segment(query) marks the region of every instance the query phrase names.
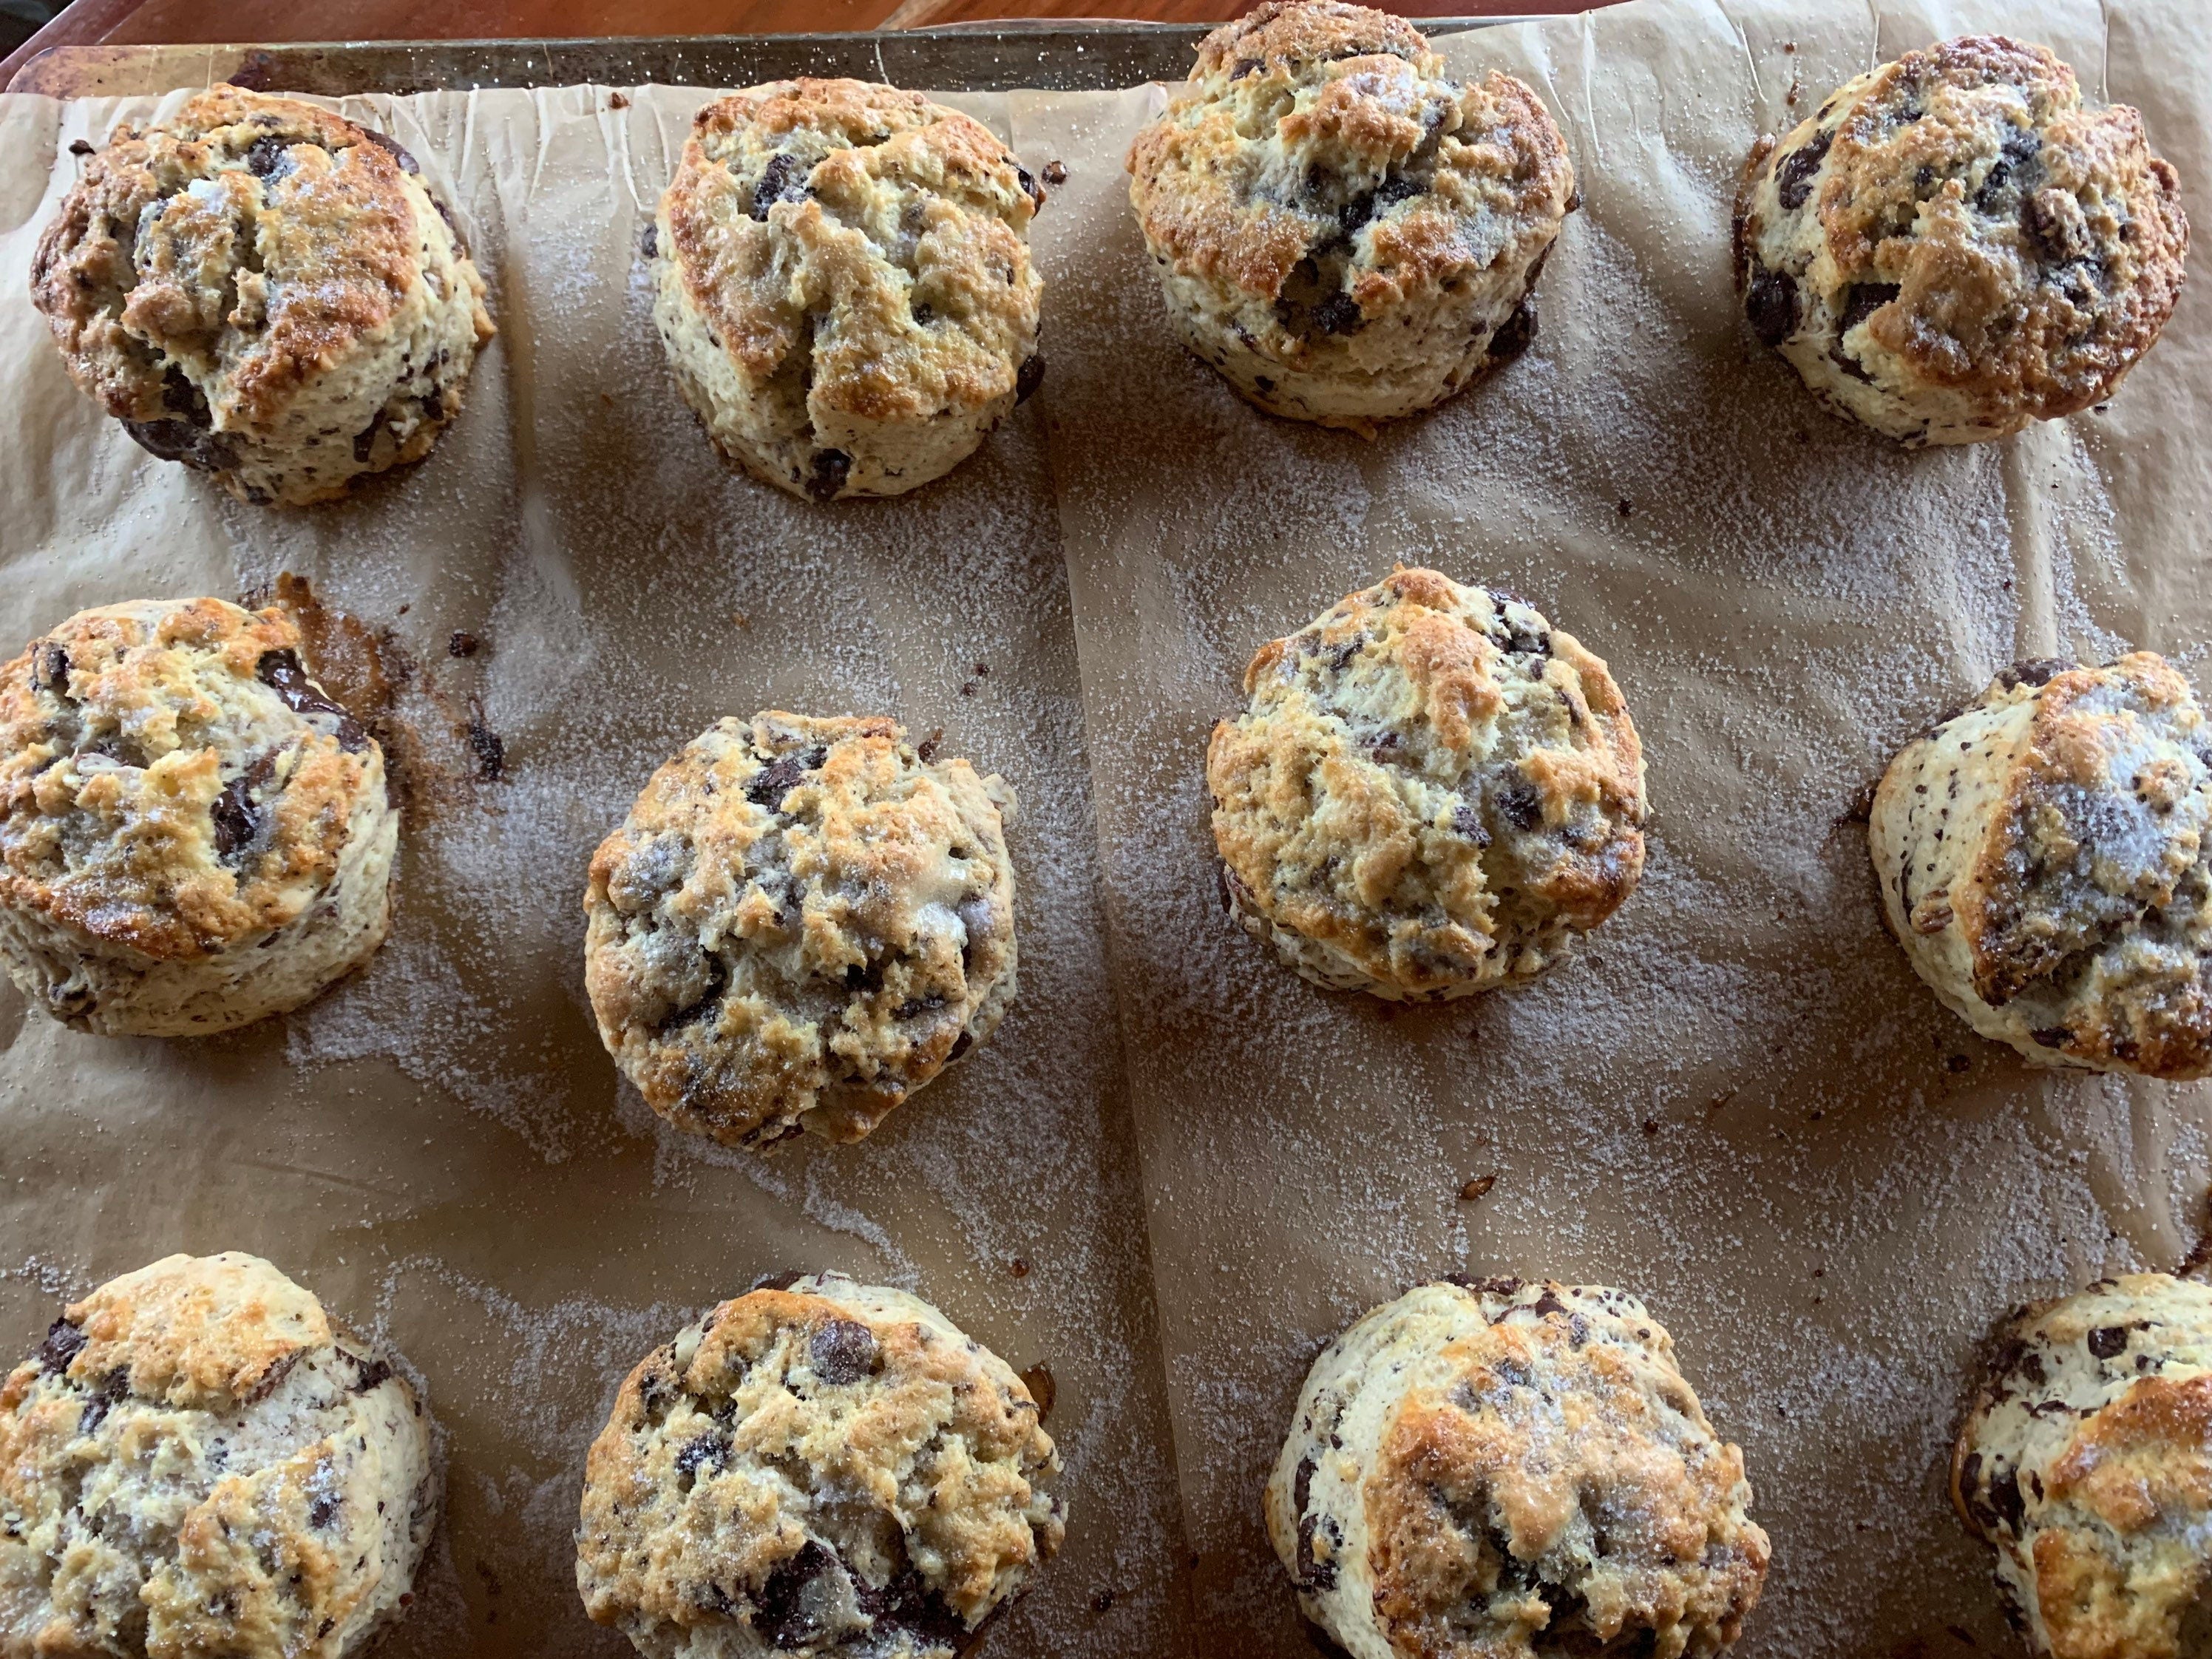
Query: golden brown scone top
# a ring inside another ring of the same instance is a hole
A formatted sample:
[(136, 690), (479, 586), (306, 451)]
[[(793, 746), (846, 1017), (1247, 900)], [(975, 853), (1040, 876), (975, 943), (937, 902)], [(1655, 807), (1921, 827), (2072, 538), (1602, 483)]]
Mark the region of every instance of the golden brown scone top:
[[(1467, 84), (1449, 81), (1422, 36), (1400, 17), (1331, 0), (1270, 0), (1204, 41), (1190, 87), (1134, 139), (1127, 161), (1136, 210), (1152, 250), (1178, 270), (1290, 307), (1284, 325), (1297, 335), (1346, 333), (1410, 302), (1434, 301), (1455, 278), (1502, 264), (1523, 264), (1551, 241), (1577, 197), (1564, 139), (1538, 96), (1522, 82), (1498, 71)], [(1298, 312), (1305, 287), (1324, 288), (1341, 262), (1336, 312)], [(1305, 263), (1316, 267), (1311, 281), (1297, 281)]]
[(1537, 971), (1554, 959), (1568, 933), (1595, 927), (1628, 896), (1642, 871), (1644, 800), (1641, 747), (1620, 693), (1601, 661), (1522, 602), (1419, 568), (1400, 568), (1378, 586), (1352, 594), (1296, 635), (1262, 645), (1245, 673), (1248, 712), (1216, 726), (1206, 759), (1215, 835), (1231, 895), (1245, 910), (1331, 951), (1386, 993), (1430, 995)]
[(1980, 34), (1908, 52), (1847, 84), (1778, 144), (1763, 144), (1747, 174), (1738, 234), (1740, 280), (1755, 280), (1760, 259), (1852, 327), (1865, 325), (1872, 350), (1922, 385), (1966, 393), (1982, 422), (2001, 430), (2081, 410), (2103, 399), (2156, 338), (2179, 298), (2189, 235), (2175, 169), (2149, 149), (2140, 113), (2129, 106), (2084, 107), (2074, 71), (2045, 46)]
[[(216, 413), (222, 427), (267, 428), (277, 422), (303, 383), (327, 369), (356, 341), (391, 325), (422, 279), (416, 199), (427, 197), (410, 158), (387, 137), (309, 104), (222, 84), (199, 95), (159, 128), (122, 128), (92, 156), (38, 246), (32, 287), (76, 382), (115, 416), (138, 423), (178, 420), (192, 388), (160, 373), (145, 342), (191, 368), (194, 381), (221, 384), (231, 406)], [(464, 259), (460, 271), (475, 286), (477, 343), (494, 332), (480, 302), (482, 282)]]
[(1999, 1583), (2037, 1654), (2054, 1659), (2138, 1659), (2194, 1653), (2203, 1598), (2212, 1584), (2212, 1288), (2153, 1273), (2124, 1276), (2020, 1310), (2006, 1322), (1954, 1452), (1951, 1491), (1961, 1518), (1995, 1550)]
[(0, 670), (0, 903), (160, 959), (209, 955), (295, 920), (335, 874), (353, 810), (365, 791), (385, 787), (377, 743), (307, 677), (297, 626), (279, 609), (252, 612), (216, 599), (113, 605), (77, 613)]
[(1058, 1547), (1064, 1530), (1059, 1506), (1041, 1485), (1060, 1465), (1029, 1389), (1005, 1364), (915, 1297), (830, 1275), (788, 1278), (722, 1304), (633, 1370), (588, 1458), (578, 1536), (578, 1583), (589, 1613), (646, 1644), (681, 1631), (733, 1625), (726, 1650), (948, 1656)]
[(660, 212), (687, 291), (723, 345), (752, 378), (765, 379), (811, 350), (811, 398), (859, 420), (892, 421), (927, 417), (948, 404), (974, 409), (1008, 394), (1033, 347), (1040, 282), (1032, 266), (1025, 234), (1044, 192), (983, 125), (915, 93), (855, 80), (801, 78), (764, 85), (716, 100), (699, 111)]

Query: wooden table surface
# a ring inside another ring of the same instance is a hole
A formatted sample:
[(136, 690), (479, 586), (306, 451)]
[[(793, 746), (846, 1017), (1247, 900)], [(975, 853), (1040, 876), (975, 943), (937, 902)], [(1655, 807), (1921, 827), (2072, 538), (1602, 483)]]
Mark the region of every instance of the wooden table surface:
[[(908, 27), (1008, 17), (1110, 17), (1184, 22), (1220, 21), (1248, 9), (1250, 0), (78, 0), (0, 65), (0, 87), (31, 55), (53, 46), (278, 42), (360, 40), (562, 38), (829, 32)], [(1518, 15), (1583, 11), (1597, 0), (1382, 0), (1386, 9), (1411, 15)]]

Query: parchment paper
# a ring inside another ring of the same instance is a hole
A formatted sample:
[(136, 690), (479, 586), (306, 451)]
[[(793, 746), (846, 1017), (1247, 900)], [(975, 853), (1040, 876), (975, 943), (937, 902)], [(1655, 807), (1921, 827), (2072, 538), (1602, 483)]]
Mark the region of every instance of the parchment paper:
[[(462, 421), (425, 467), (325, 514), (250, 512), (139, 454), (68, 386), (20, 288), (36, 228), (118, 105), (0, 105), (9, 153), (53, 160), (0, 179), (3, 641), (26, 638), (76, 605), (150, 591), (231, 591), (303, 570), (328, 603), (397, 633), (418, 666), (397, 708), (421, 792), (394, 939), (361, 979), (280, 1026), (200, 1045), (103, 1043), (9, 1008), (0, 1080), (0, 1324), (27, 1348), (58, 1296), (171, 1249), (259, 1249), (406, 1348), (452, 1433), (452, 1525), (406, 1651), (616, 1651), (574, 1609), (568, 1537), (582, 1451), (623, 1368), (696, 1307), (772, 1267), (824, 1262), (915, 1285), (1015, 1362), (1051, 1364), (1074, 1514), (1069, 1551), (991, 1651), (1289, 1655), (1308, 1651), (1259, 1525), (1258, 1492), (1312, 1353), (1364, 1307), (1443, 1271), (1516, 1271), (1627, 1285), (1668, 1325), (1721, 1431), (1742, 1444), (1777, 1559), (1747, 1655), (1961, 1654), (2003, 1641), (1983, 1563), (1948, 1514), (1940, 1474), (1971, 1347), (2008, 1305), (2125, 1265), (2173, 1266), (2195, 1237), (2212, 1123), (2206, 1091), (2035, 1073), (1941, 1011), (1881, 932), (1853, 802), (1901, 739), (2014, 656), (2150, 645), (2199, 672), (2212, 606), (2193, 556), (2212, 477), (2200, 428), (2211, 349), (2197, 292), (2108, 410), (1972, 451), (1907, 455), (1826, 416), (1735, 320), (1726, 221), (1741, 155), (1860, 68), (1938, 36), (1990, 26), (2051, 41), (2097, 95), (2137, 103), (2189, 188), (2208, 174), (2206, 45), (2183, 1), (1911, 9), (1639, 3), (1445, 41), (1457, 70), (1508, 67), (1542, 89), (1569, 136), (1587, 198), (1547, 269), (1537, 347), (1493, 382), (1371, 444), (1257, 416), (1171, 344), (1126, 205), (1121, 155), (1158, 91), (959, 100), (1071, 175), (1034, 230), (1048, 277), (1046, 390), (973, 464), (904, 501), (811, 510), (721, 472), (675, 401), (647, 323), (634, 240), (698, 92), (460, 94), (362, 104), (455, 189), (502, 325)], [(1018, 785), (1024, 988), (994, 1043), (863, 1146), (748, 1162), (660, 1133), (597, 1048), (577, 971), (582, 863), (654, 763), (715, 715), (765, 706), (888, 708)], [(1401, 557), (1522, 592), (1612, 663), (1646, 740), (1656, 814), (1645, 883), (1573, 965), (1525, 992), (1414, 1012), (1313, 989), (1271, 963), (1217, 911), (1201, 756), (1251, 652)], [(506, 740), (506, 776), (474, 780), (471, 718)], [(478, 659), (440, 655), (456, 627), (488, 641)]]
[[(1736, 319), (1726, 247), (1734, 182), (1757, 133), (1785, 131), (1850, 74), (1930, 39), (1993, 25), (2048, 41), (2080, 67), (2088, 94), (2134, 102), (2192, 188), (2207, 173), (2203, 18), (2179, 5), (1991, 5), (1929, 10), (1777, 3), (1636, 5), (1445, 41), (1458, 70), (1504, 66), (1541, 88), (1568, 134), (1586, 196), (1546, 270), (1536, 348), (1491, 383), (1370, 444), (1256, 415), (1166, 337), (1112, 156), (1154, 100), (1016, 100), (1023, 149), (1091, 156), (1040, 229), (1056, 308), (1049, 442), (1072, 581), (1179, 1467), (1197, 1569), (1199, 1652), (1294, 1654), (1294, 1614), (1262, 1535), (1258, 1498), (1306, 1365), (1347, 1319), (1413, 1283), (1449, 1271), (1542, 1274), (1634, 1287), (1669, 1328), (1719, 1429), (1744, 1447), (1775, 1566), (1741, 1651), (1768, 1656), (2005, 1650), (1984, 1565), (1948, 1513), (1941, 1474), (1969, 1350), (2016, 1300), (2133, 1263), (2173, 1267), (2191, 1238), (2205, 1169), (2205, 1091), (2036, 1073), (1942, 1011), (1881, 929), (1861, 824), (1839, 821), (1902, 739), (2014, 656), (2148, 644), (2201, 671), (2212, 605), (2193, 546), (2208, 497), (2204, 295), (2192, 289), (2158, 349), (2105, 412), (1970, 450), (1910, 455), (1825, 416)], [(1401, 559), (1517, 590), (1612, 663), (1646, 743), (1655, 817), (1644, 885), (1576, 963), (1529, 990), (1417, 1012), (1312, 989), (1277, 966), (1217, 911), (1201, 757), (1211, 722), (1237, 708), (1248, 655)], [(1462, 1203), (1462, 1182), (1494, 1172), (1495, 1189)]]

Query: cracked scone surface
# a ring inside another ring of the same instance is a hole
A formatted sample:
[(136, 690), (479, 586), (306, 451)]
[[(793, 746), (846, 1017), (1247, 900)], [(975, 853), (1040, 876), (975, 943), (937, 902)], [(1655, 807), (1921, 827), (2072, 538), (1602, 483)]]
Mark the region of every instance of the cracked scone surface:
[(2212, 1650), (2212, 1288), (2153, 1273), (2124, 1276), (2018, 1310), (2004, 1325), (1954, 1450), (1952, 1491), (1960, 1517), (1993, 1551), (2000, 1593), (2037, 1654), (2051, 1659), (2182, 1659)]
[(2085, 107), (2073, 70), (2042, 46), (1978, 35), (1910, 52), (1845, 84), (1780, 142), (1760, 140), (1740, 187), (1735, 229), (1736, 279), (1753, 330), (1788, 359), (1825, 404), (1911, 445), (1990, 440), (2101, 402), (2155, 341), (2179, 297), (2189, 234), (2174, 168), (2149, 150), (2140, 114), (2130, 106)]
[(223, 1030), (299, 1006), (372, 956), (385, 934), (398, 825), (377, 742), (308, 677), (297, 626), (284, 614), (207, 599), (137, 602), (78, 612), (0, 670), (0, 958), (18, 986), (55, 1017), (77, 1028), (115, 1035), (190, 1036)]
[(2203, 974), (2212, 944), (2212, 849), (2205, 842), (2212, 810), (2212, 735), (2190, 684), (2157, 654), (2136, 652), (2099, 668), (2045, 659), (2008, 667), (1972, 702), (1905, 748), (1887, 768), (1873, 799), (1869, 839), (1887, 923), (1923, 981), (1978, 1031), (2039, 1062), (2185, 1079), (2212, 1073), (2212, 1000)]
[(592, 861), (587, 893), (586, 982), (604, 1042), (650, 1105), (677, 1126), (731, 1145), (761, 1146), (806, 1130), (834, 1140), (854, 1141), (994, 1030), (1017, 988), (1013, 877), (1003, 834), (1015, 797), (998, 776), (979, 776), (967, 760), (925, 758), (889, 719), (808, 717), (775, 712), (721, 721), (662, 767)]
[(1500, 71), (1466, 84), (1449, 80), (1422, 35), (1400, 17), (1330, 0), (1268, 1), (1205, 39), (1189, 84), (1132, 144), (1130, 193), (1174, 326), (1188, 349), (1218, 369), (1250, 403), (1278, 415), (1358, 430), (1430, 407), (1527, 348), (1536, 327), (1535, 281), (1565, 216), (1577, 203), (1573, 169), (1559, 131), (1532, 88)]
[(1769, 1556), (1766, 1534), (1747, 1517), (1752, 1498), (1739, 1449), (1718, 1440), (1674, 1359), (1671, 1339), (1634, 1297), (1619, 1290), (1507, 1279), (1424, 1285), (1358, 1320), (1316, 1360), (1264, 1496), (1267, 1530), (1306, 1614), (1356, 1659), (1513, 1659), (1516, 1656), (1646, 1653), (1664, 1659), (1717, 1654), (1734, 1642), (1759, 1594)]
[(0, 1385), (0, 1656), (95, 1654), (166, 1659), (219, 1654), (252, 1659), (335, 1659), (360, 1651), (404, 1607), (437, 1514), (429, 1422), (412, 1389), (372, 1345), (331, 1322), (316, 1298), (264, 1260), (239, 1252), (200, 1258), (175, 1255), (110, 1282), (65, 1310), (36, 1352)]
[(858, 1659), (951, 1659), (1059, 1547), (1065, 1531), (1060, 1501), (1046, 1489), (1060, 1463), (1030, 1392), (1003, 1360), (960, 1332), (936, 1308), (907, 1293), (823, 1274), (777, 1279), (717, 1308), (633, 1370), (588, 1457), (578, 1533), (577, 1584), (591, 1618), (617, 1626), (650, 1659), (744, 1659), (772, 1654)]
[(1401, 568), (1377, 586), (1352, 594), (1295, 635), (1263, 645), (1246, 672), (1247, 712), (1214, 728), (1206, 764), (1226, 899), (1241, 924), (1308, 980), (1398, 1000), (1445, 1000), (1534, 976), (1560, 959), (1576, 934), (1603, 921), (1633, 890), (1643, 864), (1644, 764), (1623, 697), (1601, 661), (1524, 603), (1422, 569)]
[(902, 494), (942, 476), (968, 457), (1042, 378), (1037, 327), (1042, 283), (1030, 262), (1027, 228), (1045, 198), (1040, 186), (987, 127), (917, 94), (860, 81), (800, 79), (755, 87), (701, 109), (653, 227), (654, 317), (680, 390), (720, 452), (757, 478), (813, 499)]
[(482, 279), (441, 203), (427, 190), (413, 157), (386, 137), (305, 103), (220, 85), (191, 100), (167, 124), (143, 131), (125, 125), (89, 158), (34, 254), (31, 286), (74, 380), (151, 453), (209, 472), (246, 501), (301, 504), (340, 496), (356, 477), (422, 459), (458, 411), (475, 354), (493, 335)]

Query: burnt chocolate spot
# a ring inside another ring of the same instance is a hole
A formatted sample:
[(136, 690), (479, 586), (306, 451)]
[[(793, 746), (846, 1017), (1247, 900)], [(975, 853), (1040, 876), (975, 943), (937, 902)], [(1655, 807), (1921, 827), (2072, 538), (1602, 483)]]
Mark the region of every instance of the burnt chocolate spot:
[(69, 692), (70, 662), (65, 648), (53, 641), (41, 641), (32, 652), (31, 683), (34, 690), (47, 691), (65, 698)]
[(1047, 364), (1041, 353), (1032, 353), (1018, 367), (1016, 381), (1017, 404), (1027, 401), (1041, 386), (1044, 380)]
[(875, 1372), (881, 1362), (880, 1348), (874, 1335), (866, 1326), (848, 1319), (831, 1319), (815, 1329), (809, 1341), (808, 1358), (817, 1379), (831, 1386), (845, 1386)]
[(785, 153), (771, 157), (757, 185), (749, 215), (755, 222), (766, 222), (771, 206), (779, 201), (803, 200), (807, 193), (805, 179), (809, 173), (798, 159)]
[(1535, 830), (1542, 823), (1543, 805), (1541, 793), (1534, 784), (1517, 778), (1496, 792), (1495, 801), (1498, 814), (1515, 828), (1524, 831)]
[(1784, 210), (1793, 210), (1803, 205), (1811, 192), (1812, 180), (1833, 142), (1833, 132), (1823, 129), (1809, 142), (1780, 158), (1774, 166), (1778, 202)]
[(1789, 276), (1760, 267), (1753, 271), (1745, 295), (1746, 313), (1755, 335), (1766, 347), (1778, 348), (1796, 330), (1800, 313), (1800, 297), (1796, 283)]
[(265, 180), (272, 179), (289, 171), (290, 142), (271, 135), (265, 135), (255, 140), (248, 149), (246, 158), (247, 168), (257, 177)]
[(375, 129), (362, 128), (362, 135), (368, 142), (388, 153), (404, 173), (413, 175), (420, 173), (419, 165), (409, 151), (387, 135)]
[(87, 1344), (88, 1339), (80, 1328), (64, 1318), (55, 1320), (36, 1352), (37, 1362), (47, 1371), (57, 1374), (65, 1371), (70, 1363)]
[(2013, 689), (2023, 684), (2033, 687), (2044, 686), (2059, 673), (2069, 672), (2079, 665), (2071, 660), (2053, 658), (2020, 660), (2002, 669), (1996, 677), (1999, 684), (2007, 689)]
[(359, 753), (368, 749), (369, 739), (365, 731), (348, 711), (334, 702), (310, 680), (296, 653), (288, 648), (264, 653), (257, 663), (257, 678), (271, 688), (289, 708), (303, 715), (326, 714), (336, 716), (337, 725), (333, 734), (343, 750)]
[(837, 496), (843, 488), (851, 469), (851, 456), (835, 449), (823, 449), (816, 452), (812, 459), (811, 475), (806, 485), (807, 494), (816, 501), (829, 501)]
[(2130, 1328), (2124, 1326), (2107, 1326), (2092, 1329), (2087, 1334), (2087, 1346), (2091, 1354), (2100, 1359), (2109, 1359), (2121, 1353), (2128, 1346)]
[(1486, 359), (1494, 363), (1510, 362), (1525, 353), (1538, 332), (1538, 311), (1535, 294), (1533, 289), (1523, 296), (1512, 313), (1493, 332), (1486, 349)]

